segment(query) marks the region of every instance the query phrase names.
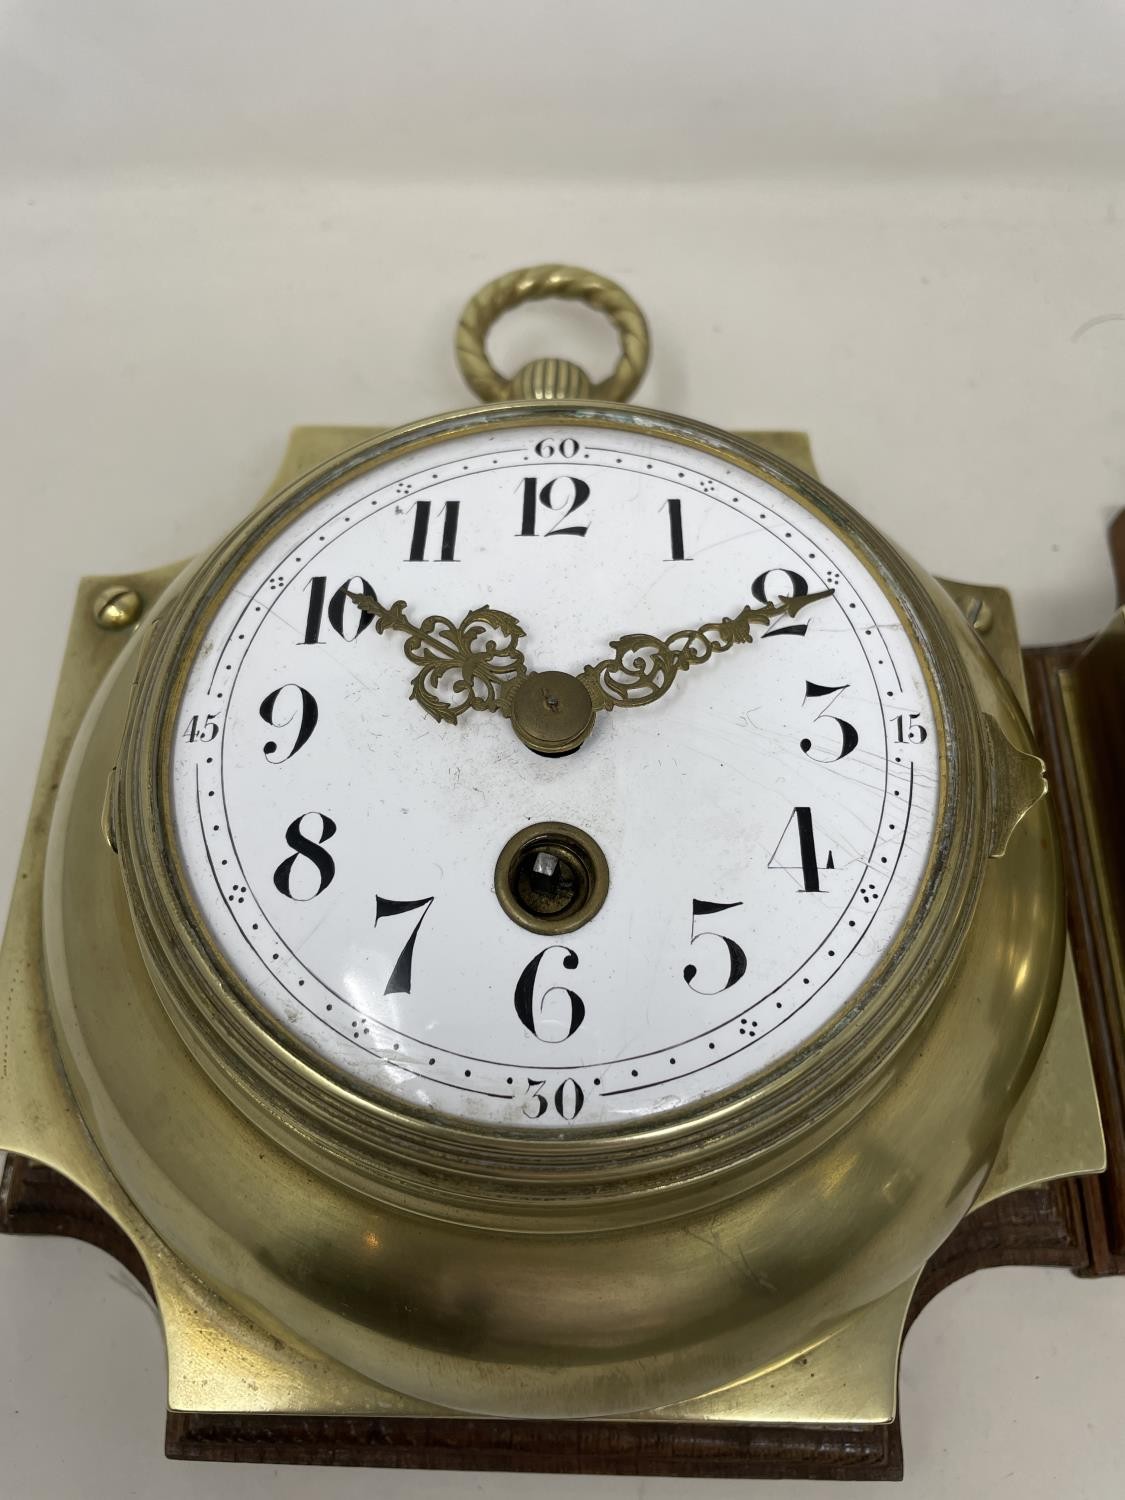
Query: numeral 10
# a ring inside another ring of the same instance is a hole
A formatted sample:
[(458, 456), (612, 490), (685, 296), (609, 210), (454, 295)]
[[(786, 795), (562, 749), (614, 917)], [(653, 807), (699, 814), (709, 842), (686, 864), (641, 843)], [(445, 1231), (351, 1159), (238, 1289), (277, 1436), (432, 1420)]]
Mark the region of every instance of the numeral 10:
[[(345, 641), (355, 640), (372, 622), (374, 617), (356, 609), (349, 601), (348, 592), (373, 593), (372, 585), (360, 576), (353, 577), (340, 585), (328, 600), (326, 609), (327, 578), (323, 575), (314, 575), (308, 581), (309, 602), (304, 634), (301, 644), (321, 644), (325, 612), (330, 627)], [(349, 628), (349, 619), (354, 619), (354, 628)]]

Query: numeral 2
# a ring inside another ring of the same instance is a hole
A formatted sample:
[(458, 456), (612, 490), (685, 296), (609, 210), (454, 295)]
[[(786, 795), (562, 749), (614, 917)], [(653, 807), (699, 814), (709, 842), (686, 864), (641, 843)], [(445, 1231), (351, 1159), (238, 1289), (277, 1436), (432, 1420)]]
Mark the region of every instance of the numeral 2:
[[(771, 578), (778, 574), (787, 581), (781, 588), (788, 598), (807, 596), (810, 591), (808, 582), (803, 576), (791, 570), (778, 568), (768, 570), (756, 578), (751, 585), (751, 594), (758, 603), (764, 605), (772, 602), (768, 588)], [(763, 638), (787, 635), (805, 637), (810, 626), (808, 620), (797, 623), (776, 625), (763, 633)]]

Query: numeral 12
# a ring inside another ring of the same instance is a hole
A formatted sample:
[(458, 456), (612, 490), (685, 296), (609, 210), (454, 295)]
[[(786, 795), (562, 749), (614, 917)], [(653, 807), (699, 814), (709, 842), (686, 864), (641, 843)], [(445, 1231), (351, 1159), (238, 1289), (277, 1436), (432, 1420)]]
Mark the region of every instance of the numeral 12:
[[(537, 506), (541, 506), (550, 512), (559, 512), (559, 519), (545, 532), (546, 536), (585, 536), (588, 530), (586, 525), (563, 526), (562, 521), (569, 519), (590, 497), (590, 486), (583, 479), (567, 476), (559, 476), (541, 485), (536, 476), (528, 476), (522, 480), (522, 522), (520, 536), (537, 537)], [(565, 493), (567, 485), (571, 488), (569, 495)]]

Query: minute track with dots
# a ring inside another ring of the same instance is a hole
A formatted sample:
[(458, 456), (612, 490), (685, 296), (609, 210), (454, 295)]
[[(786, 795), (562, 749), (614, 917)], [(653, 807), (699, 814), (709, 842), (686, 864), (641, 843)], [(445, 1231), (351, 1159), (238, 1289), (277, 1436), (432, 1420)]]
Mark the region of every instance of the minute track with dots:
[[(373, 1097), (481, 1125), (531, 1131), (606, 1128), (682, 1113), (738, 1090), (838, 1018), (884, 959), (917, 899), (933, 842), (945, 740), (925, 667), (886, 582), (812, 506), (724, 455), (633, 428), (539, 422), (454, 435), (335, 480), (250, 556), (206, 621), (175, 713), (171, 801), (182, 873), (224, 966), (293, 1048)], [(517, 618), (530, 667), (577, 673), (630, 631), (663, 635), (827, 588), (833, 595), (751, 631), (752, 639), (683, 672), (659, 703), (604, 713), (579, 751), (553, 760), (528, 751), (499, 712), (436, 723), (409, 696), (416, 665), (351, 602), (355, 591), (406, 602), (411, 616), (460, 618), (485, 604)], [(541, 819), (581, 827), (606, 851), (610, 881), (606, 902), (588, 924), (559, 937), (522, 930), (501, 909), (492, 885), (497, 852), (516, 831)]]

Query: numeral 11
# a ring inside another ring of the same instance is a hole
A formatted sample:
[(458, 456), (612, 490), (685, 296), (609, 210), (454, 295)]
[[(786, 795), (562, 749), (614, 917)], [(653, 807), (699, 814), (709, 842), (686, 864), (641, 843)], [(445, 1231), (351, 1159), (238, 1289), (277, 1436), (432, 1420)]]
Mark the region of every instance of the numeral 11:
[[(415, 516), (408, 561), (425, 561), (431, 512), (431, 501), (421, 500), (415, 504)], [(447, 501), (442, 509), (443, 520), (438, 561), (456, 561), (455, 554), (460, 501)]]

